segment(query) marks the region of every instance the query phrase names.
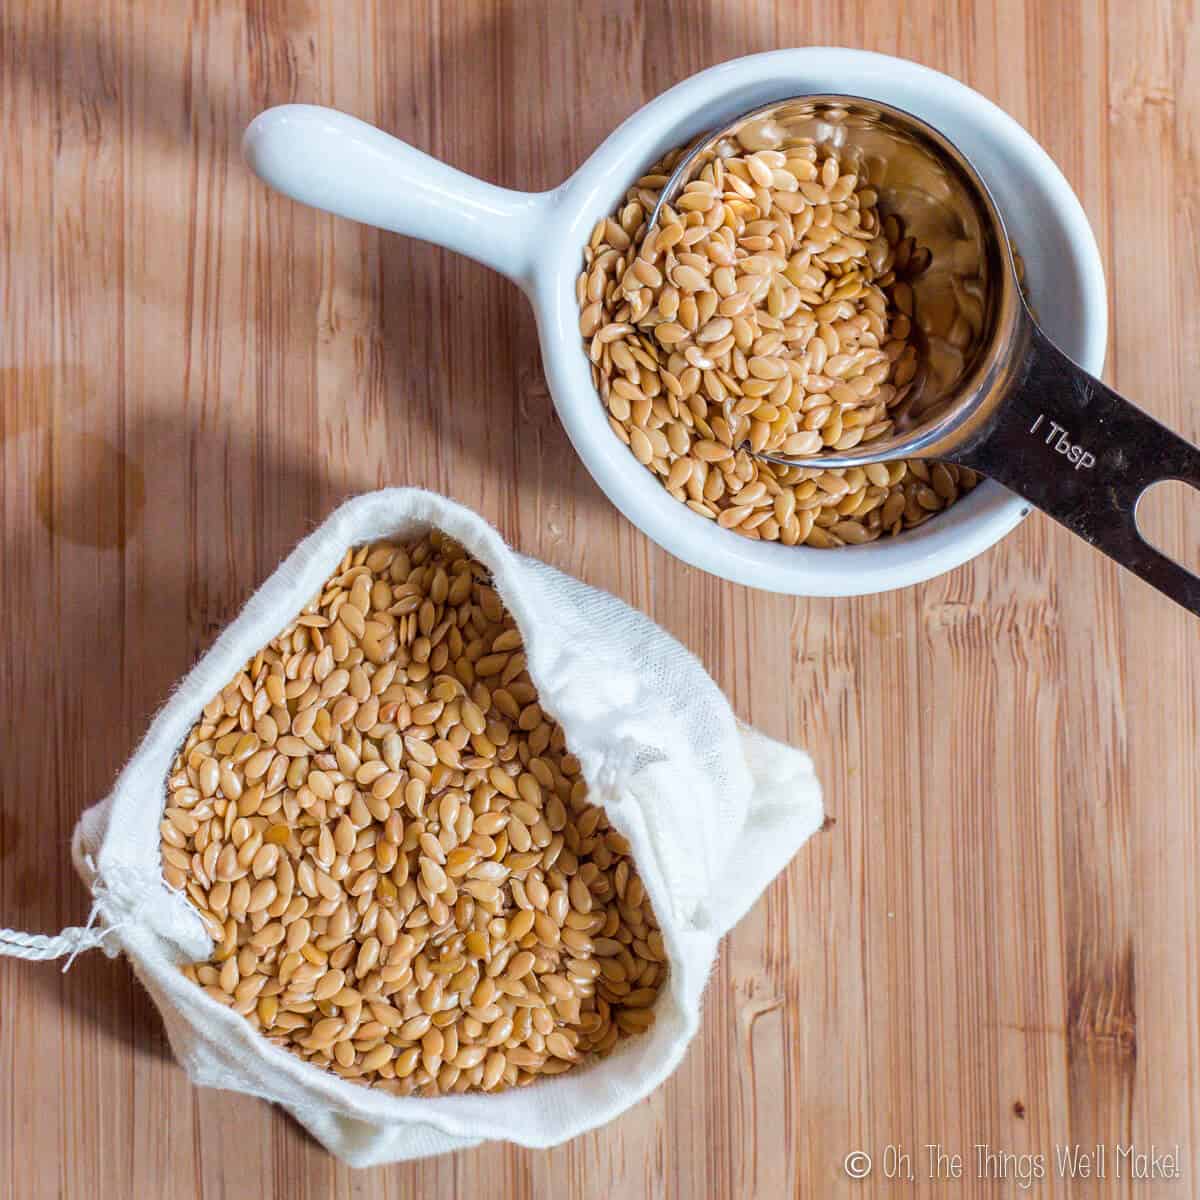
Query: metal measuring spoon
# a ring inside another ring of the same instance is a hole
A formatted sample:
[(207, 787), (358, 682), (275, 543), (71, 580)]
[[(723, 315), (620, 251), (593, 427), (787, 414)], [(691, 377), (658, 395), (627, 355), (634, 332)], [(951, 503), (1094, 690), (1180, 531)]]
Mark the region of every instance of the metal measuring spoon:
[(1064, 355), (1040, 328), (1023, 297), (1003, 220), (987, 188), (967, 158), (937, 130), (902, 109), (859, 97), (823, 95), (786, 100), (755, 110), (693, 144), (674, 169), (648, 222), (653, 230), (662, 212), (714, 157), (812, 142), (832, 147), (879, 191), (881, 209), (902, 218), (906, 231), (931, 252), (930, 266), (912, 281), (913, 330), (922, 352), (922, 369), (900, 412), (892, 411), (893, 433), (861, 447), (794, 458), (763, 452), (756, 456), (784, 466), (842, 468), (898, 459), (937, 459), (970, 468), (1003, 484), (1195, 614), (1200, 614), (1200, 578), (1141, 538), (1134, 513), (1145, 489), (1162, 480), (1181, 480), (1200, 488), (1200, 451), (1117, 394)]

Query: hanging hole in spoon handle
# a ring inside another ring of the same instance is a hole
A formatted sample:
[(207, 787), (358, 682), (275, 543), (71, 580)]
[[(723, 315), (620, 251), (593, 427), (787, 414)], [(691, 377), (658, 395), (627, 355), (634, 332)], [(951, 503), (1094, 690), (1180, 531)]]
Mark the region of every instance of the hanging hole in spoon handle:
[(1147, 488), (1163, 480), (1179, 480), (1200, 489), (1200, 450), (1131, 404), (1066, 357), (1030, 318), (1027, 346), (1009, 394), (977, 437), (945, 457), (1002, 483), (1190, 611), (1200, 616), (1200, 577), (1148, 543), (1137, 529), (1136, 505)]

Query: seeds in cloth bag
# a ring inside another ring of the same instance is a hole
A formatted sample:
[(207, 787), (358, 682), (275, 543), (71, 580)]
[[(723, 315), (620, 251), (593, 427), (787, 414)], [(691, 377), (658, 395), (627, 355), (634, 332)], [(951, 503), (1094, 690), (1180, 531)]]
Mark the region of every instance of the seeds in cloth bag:
[[(106, 799), (83, 814), (73, 837), (72, 858), (95, 898), (90, 926), (47, 938), (0, 930), (0, 953), (46, 959), (98, 945), (111, 955), (123, 951), (160, 1009), (174, 1053), (196, 1083), (250, 1093), (283, 1106), (332, 1152), (356, 1167), (414, 1158), (501, 1139), (532, 1147), (547, 1147), (599, 1126), (643, 1099), (674, 1070), (698, 1027), (701, 995), (721, 939), (823, 820), (820, 794), (809, 757), (739, 724), (721, 693), (694, 657), (653, 623), (615, 598), (512, 551), (480, 516), (438, 495), (416, 489), (391, 489), (361, 496), (341, 506), (288, 557), (180, 684)], [(608, 1056), (503, 1092), (406, 1097), (347, 1081), (274, 1045), (243, 1018), (185, 977), (180, 967), (212, 957), (214, 944), (191, 902), (163, 882), (160, 836), (168, 776), (180, 747), (210, 700), (311, 601), (351, 547), (382, 539), (402, 541), (440, 529), (485, 566), (523, 638), (528, 670), (543, 709), (557, 721), (588, 785), (588, 798), (625, 838), (660, 925), (669, 968), (650, 1031), (621, 1040)]]

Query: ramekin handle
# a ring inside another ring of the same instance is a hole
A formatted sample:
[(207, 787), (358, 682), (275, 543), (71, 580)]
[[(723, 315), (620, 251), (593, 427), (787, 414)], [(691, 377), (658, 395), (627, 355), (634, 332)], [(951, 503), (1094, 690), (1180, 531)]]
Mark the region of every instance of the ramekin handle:
[(497, 187), (448, 166), (367, 123), (342, 112), (318, 106), (293, 104), (267, 109), (250, 123), (243, 138), (243, 154), (254, 172), (269, 185), (300, 202), (358, 221), (446, 247), (495, 269), (526, 289), (530, 285), (538, 246), (550, 214), (553, 193), (522, 193)]

